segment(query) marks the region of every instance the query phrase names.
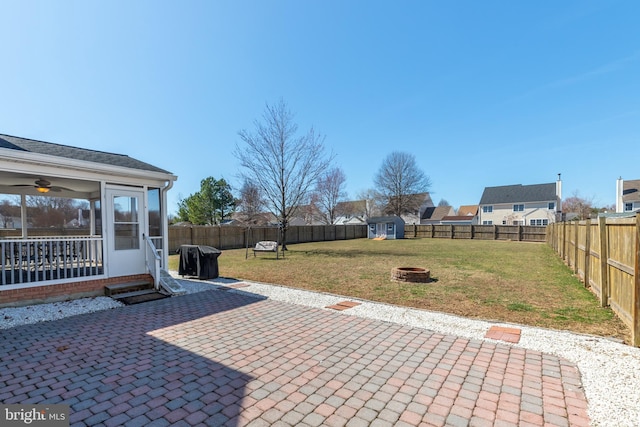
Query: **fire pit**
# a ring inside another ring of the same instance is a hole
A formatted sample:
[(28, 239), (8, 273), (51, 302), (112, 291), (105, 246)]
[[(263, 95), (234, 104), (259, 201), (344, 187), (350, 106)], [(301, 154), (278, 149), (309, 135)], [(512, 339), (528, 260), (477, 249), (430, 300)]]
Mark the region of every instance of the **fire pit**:
[(416, 267), (397, 267), (392, 269), (391, 274), (391, 280), (401, 282), (422, 283), (426, 283), (430, 281), (430, 272), (428, 269)]

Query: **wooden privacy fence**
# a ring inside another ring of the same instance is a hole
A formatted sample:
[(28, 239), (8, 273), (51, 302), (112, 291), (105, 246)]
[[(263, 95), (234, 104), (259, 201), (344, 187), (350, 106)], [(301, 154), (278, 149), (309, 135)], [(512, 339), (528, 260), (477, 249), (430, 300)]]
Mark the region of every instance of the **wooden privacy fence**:
[(405, 238), (434, 238), (467, 239), (502, 240), (527, 241), (545, 242), (546, 234), (546, 226), (500, 225), (466, 225), (440, 224), (418, 225), (414, 224), (412, 225), (405, 225)]
[[(212, 246), (218, 249), (235, 249), (255, 246), (258, 241), (279, 241), (279, 229), (275, 227), (253, 227), (223, 226), (192, 226), (169, 226), (169, 253), (174, 253), (182, 245), (201, 245)], [(322, 241), (354, 239), (367, 237), (367, 225), (327, 225), (325, 226), (292, 226), (287, 229), (287, 244)]]
[(596, 220), (590, 220), (558, 223), (548, 226), (547, 242), (572, 269), (577, 276), (596, 294), (602, 307), (610, 306), (616, 314), (631, 330), (631, 344), (640, 348), (640, 213), (634, 217), (628, 218), (612, 217), (600, 217)]
[[(188, 225), (190, 226), (169, 226), (169, 253), (174, 253), (183, 244), (214, 246), (219, 249), (234, 249), (254, 246), (259, 241), (278, 241), (278, 231), (277, 227), (206, 226)], [(476, 225), (405, 225), (405, 238), (437, 238), (503, 240), (529, 241), (544, 242), (546, 234), (546, 227), (542, 226)], [(287, 243), (296, 243), (367, 238), (367, 224), (357, 225), (294, 226), (287, 229)]]

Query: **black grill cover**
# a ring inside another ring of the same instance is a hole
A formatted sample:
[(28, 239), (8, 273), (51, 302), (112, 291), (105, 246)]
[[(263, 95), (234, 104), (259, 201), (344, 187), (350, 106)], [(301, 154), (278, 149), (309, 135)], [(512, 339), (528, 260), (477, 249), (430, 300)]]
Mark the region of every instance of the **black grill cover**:
[(181, 245), (176, 252), (180, 255), (179, 274), (183, 276), (195, 276), (201, 279), (208, 279), (219, 277), (218, 263), (217, 259), (222, 252), (214, 247), (198, 245)]

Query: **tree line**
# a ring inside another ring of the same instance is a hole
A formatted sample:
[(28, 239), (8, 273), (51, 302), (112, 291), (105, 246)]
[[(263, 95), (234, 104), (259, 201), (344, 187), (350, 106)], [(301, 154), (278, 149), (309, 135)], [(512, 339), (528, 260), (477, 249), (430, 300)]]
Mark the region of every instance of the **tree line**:
[[(294, 115), (282, 99), (274, 105), (267, 104), (261, 118), (253, 121), (253, 130), (242, 130), (238, 132), (241, 143), (235, 145), (234, 154), (241, 167), (239, 176), (241, 184), (236, 197), (230, 184), (223, 178), (207, 177), (200, 182), (200, 190), (179, 201), (177, 217), (172, 222), (185, 221), (193, 224), (208, 225), (220, 224), (233, 217), (246, 225), (263, 225), (268, 221), (265, 217), (266, 212), (276, 220), (282, 231), (281, 241), (286, 241), (286, 231), (293, 217), (305, 215), (305, 208), (320, 212), (322, 222), (333, 225), (340, 216), (351, 212), (337, 210), (347, 196), (345, 189), (347, 179), (343, 170), (334, 164), (335, 155), (325, 150), (325, 137), (312, 128), (300, 133)], [(419, 209), (431, 185), (430, 178), (418, 167), (415, 157), (410, 153), (395, 151), (385, 157), (374, 177), (374, 188), (363, 191), (356, 196), (357, 200), (366, 201), (364, 216), (415, 214)], [(574, 195), (563, 202), (565, 212), (577, 212), (583, 218), (603, 209), (593, 208), (593, 201)], [(447, 200), (441, 200), (439, 206), (449, 206)]]
[[(223, 178), (208, 177), (201, 181), (200, 190), (179, 201), (176, 221), (213, 225), (222, 223), (233, 214), (246, 224), (258, 224), (266, 211), (274, 216), (282, 231), (282, 241), (286, 241), (286, 232), (292, 218), (300, 213), (301, 206), (312, 205), (323, 215), (323, 222), (333, 224), (342, 213), (337, 210), (340, 203), (346, 199), (346, 176), (343, 170), (334, 164), (335, 156), (332, 152), (327, 153), (324, 145), (325, 137), (313, 128), (300, 133), (294, 116), (285, 101), (281, 100), (274, 105), (267, 104), (260, 120), (254, 121), (252, 130), (242, 130), (238, 133), (241, 143), (235, 146), (234, 155), (238, 160), (241, 167), (239, 197), (234, 197), (231, 185)], [(431, 184), (428, 176), (418, 167), (414, 156), (410, 153), (393, 152), (386, 157), (374, 178), (375, 190), (368, 190), (359, 194), (360, 199), (369, 201), (369, 210), (375, 205), (380, 213), (398, 216), (408, 212), (416, 212), (422, 201), (414, 195), (427, 192)]]

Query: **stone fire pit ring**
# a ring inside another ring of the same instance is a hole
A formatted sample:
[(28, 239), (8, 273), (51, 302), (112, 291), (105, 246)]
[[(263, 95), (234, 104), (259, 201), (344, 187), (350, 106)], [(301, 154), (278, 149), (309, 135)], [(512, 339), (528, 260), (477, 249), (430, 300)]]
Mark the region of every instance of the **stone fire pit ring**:
[(399, 282), (420, 283), (426, 283), (430, 281), (430, 270), (424, 268), (416, 267), (394, 267), (391, 272), (391, 280)]

